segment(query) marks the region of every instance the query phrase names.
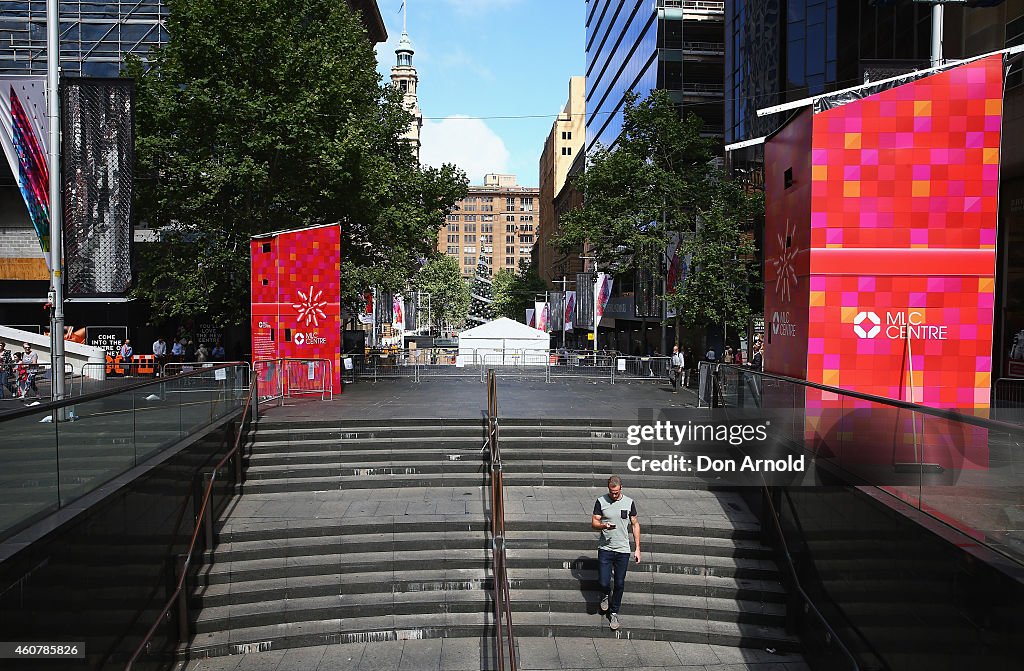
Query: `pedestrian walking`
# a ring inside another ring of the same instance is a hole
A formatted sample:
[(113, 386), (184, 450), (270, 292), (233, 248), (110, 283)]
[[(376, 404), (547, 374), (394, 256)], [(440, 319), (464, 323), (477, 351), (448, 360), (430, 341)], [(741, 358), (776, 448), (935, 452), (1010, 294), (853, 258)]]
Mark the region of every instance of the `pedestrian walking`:
[[(622, 493), (622, 484), (619, 476), (612, 476), (607, 481), (608, 493), (597, 499), (594, 507), (591, 525), (593, 529), (601, 532), (598, 554), (599, 570), (599, 585), (603, 595), (600, 605), (600, 612), (608, 614), (610, 630), (620, 629), (619, 614), (630, 557), (630, 530), (635, 546), (632, 555), (635, 562), (639, 563), (641, 559), (640, 542), (640, 529), (635, 502)], [(614, 591), (611, 585), (614, 573)]]
[(761, 371), (763, 367), (763, 351), (764, 347), (761, 342), (754, 345), (754, 351), (750, 363), (751, 367), (758, 371)]
[(673, 349), (670, 363), (670, 367), (671, 380), (673, 388), (673, 393), (677, 393), (678, 386), (683, 383), (684, 379), (685, 362), (685, 358), (677, 344)]
[(22, 356), (22, 362), (25, 368), (25, 389), (22, 396), (27, 399), (29, 390), (31, 390), (33, 396), (39, 398), (39, 393), (36, 381), (38, 374), (38, 354), (33, 351), (30, 343), (23, 343), (24, 352)]
[(723, 363), (728, 364), (733, 364), (734, 360), (734, 355), (731, 346), (727, 346), (724, 351), (723, 356)]
[(211, 358), (215, 361), (224, 361), (226, 358), (226, 354), (225, 349), (222, 343), (218, 341), (214, 346), (211, 351)]
[(14, 398), (25, 398), (28, 385), (28, 378), (27, 365), (23, 362), (23, 352), (15, 352), (14, 357), (15, 377), (17, 390)]
[(5, 392), (10, 393), (12, 397), (16, 396), (16, 388), (14, 364), (14, 358), (11, 353), (6, 347), (6, 343), (0, 340), (0, 398), (4, 397)]
[(133, 355), (133, 348), (129, 339), (126, 339), (122, 345), (119, 351), (119, 355), (122, 361), (126, 363), (130, 362)]

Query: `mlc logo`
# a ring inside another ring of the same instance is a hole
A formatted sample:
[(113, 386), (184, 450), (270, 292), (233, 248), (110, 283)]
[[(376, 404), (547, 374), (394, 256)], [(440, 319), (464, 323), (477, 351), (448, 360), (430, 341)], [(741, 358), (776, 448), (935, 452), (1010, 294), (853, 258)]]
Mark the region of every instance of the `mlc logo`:
[[(868, 311), (862, 311), (857, 314), (853, 321), (853, 327), (854, 331), (859, 338), (866, 339), (874, 338), (881, 332), (881, 321), (876, 313)], [(866, 330), (862, 324), (866, 321), (871, 323)]]
[(299, 345), (303, 345), (305, 341), (305, 337), (303, 333), (296, 333), (293, 339), (294, 344)]

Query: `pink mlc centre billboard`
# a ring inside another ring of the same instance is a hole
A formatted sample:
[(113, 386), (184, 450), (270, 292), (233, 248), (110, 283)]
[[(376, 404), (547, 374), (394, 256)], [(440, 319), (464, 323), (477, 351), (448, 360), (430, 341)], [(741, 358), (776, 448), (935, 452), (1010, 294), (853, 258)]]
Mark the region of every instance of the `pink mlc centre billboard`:
[[(766, 142), (765, 311), (770, 338), (766, 358), (766, 370), (828, 385), (935, 407), (962, 409), (988, 408), (990, 398), (1003, 71), (1002, 55), (994, 55), (817, 113), (806, 109)], [(987, 465), (987, 450), (952, 456), (945, 447), (922, 456), (921, 437), (893, 426), (872, 426), (842, 427), (847, 434), (856, 429), (863, 446), (866, 432), (879, 431), (879, 455), (860, 455), (869, 462), (905, 460), (893, 453), (893, 428), (915, 461), (968, 468)], [(829, 432), (835, 413), (812, 413), (813, 408), (857, 409), (858, 403), (811, 391), (806, 398), (810, 432)]]
[[(303, 359), (324, 359), (330, 362), (335, 394), (341, 391), (340, 242), (340, 229), (336, 224), (264, 235), (251, 240), (251, 281), (253, 361), (288, 358)], [(301, 370), (291, 375), (300, 389), (306, 384), (315, 384)]]

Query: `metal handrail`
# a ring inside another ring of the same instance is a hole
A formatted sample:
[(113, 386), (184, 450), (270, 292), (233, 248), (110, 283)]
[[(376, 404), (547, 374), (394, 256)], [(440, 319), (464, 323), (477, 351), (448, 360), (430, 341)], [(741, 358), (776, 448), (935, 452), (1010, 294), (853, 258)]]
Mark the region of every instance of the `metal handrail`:
[[(187, 595), (184, 591), (185, 583), (201, 529), (205, 528), (208, 542), (212, 539), (212, 520), (209, 506), (213, 488), (217, 474), (230, 458), (237, 456), (235, 460), (236, 482), (241, 482), (242, 472), (242, 463), (240, 451), (241, 439), (257, 385), (256, 376), (250, 376), (250, 385), (233, 446), (216, 465), (212, 471), (204, 491), (202, 502), (195, 523), (195, 527), (187, 550), (184, 554), (184, 561), (174, 590), (167, 602), (126, 664), (125, 671), (130, 671), (132, 666), (148, 645), (156, 631), (175, 603), (179, 601), (180, 617), (187, 617)], [(180, 629), (184, 623), (179, 622)]]
[[(856, 659), (802, 586), (796, 570), (795, 565), (783, 532), (778, 512), (775, 508), (771, 493), (771, 489), (764, 477), (764, 473), (758, 472), (762, 482), (762, 498), (767, 505), (773, 528), (776, 536), (779, 540), (781, 554), (785, 560), (786, 569), (792, 581), (792, 587), (796, 589), (803, 601), (805, 607), (803, 612), (812, 614), (829, 635), (828, 643), (835, 642), (841, 652), (847, 659), (850, 671), (859, 671), (860, 669)], [(711, 374), (718, 395), (721, 384), (718, 367), (716, 365)]]
[(498, 671), (517, 671), (517, 665), (510, 599), (509, 581), (507, 575), (505, 544), (505, 531), (502, 465), (498, 436), (499, 430), (497, 395), (495, 371), (492, 369), (488, 371), (487, 394), (489, 464), (491, 479), (491, 518), (494, 583), (495, 625), (495, 647)]

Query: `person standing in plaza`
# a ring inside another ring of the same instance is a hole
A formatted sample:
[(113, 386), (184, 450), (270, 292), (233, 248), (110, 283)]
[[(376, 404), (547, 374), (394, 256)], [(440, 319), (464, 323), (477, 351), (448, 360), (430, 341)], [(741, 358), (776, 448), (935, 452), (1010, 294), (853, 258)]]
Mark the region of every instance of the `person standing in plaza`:
[(16, 385), (14, 382), (14, 360), (11, 352), (7, 350), (5, 342), (0, 341), (0, 398), (4, 397), (5, 391), (10, 392), (12, 396), (16, 396)]
[[(630, 531), (634, 541), (633, 558), (637, 564), (641, 561), (640, 540), (640, 529), (635, 502), (629, 497), (623, 495), (620, 476), (612, 476), (607, 481), (608, 493), (595, 501), (591, 525), (593, 529), (601, 532), (598, 554), (599, 570), (599, 585), (603, 595), (600, 605), (601, 613), (608, 613), (610, 630), (618, 630), (621, 626), (618, 618), (630, 557)], [(612, 582), (614, 572), (614, 591)]]
[(28, 397), (28, 391), (31, 390), (34, 397), (39, 398), (39, 392), (36, 384), (36, 380), (38, 373), (38, 354), (33, 351), (29, 343), (23, 343), (24, 352), (22, 357), (25, 373), (25, 390), (23, 394), (24, 399)]
[(673, 393), (677, 393), (678, 386), (683, 383), (683, 379), (685, 367), (685, 358), (678, 345), (673, 347), (673, 351), (670, 363), (671, 367), (672, 377)]
[(157, 374), (159, 376), (167, 360), (167, 345), (165, 340), (160, 336), (153, 344), (153, 352)]
[(184, 359), (185, 349), (183, 344), (180, 339), (175, 339), (174, 343), (172, 347), (172, 354), (174, 358), (174, 363), (181, 363)]

